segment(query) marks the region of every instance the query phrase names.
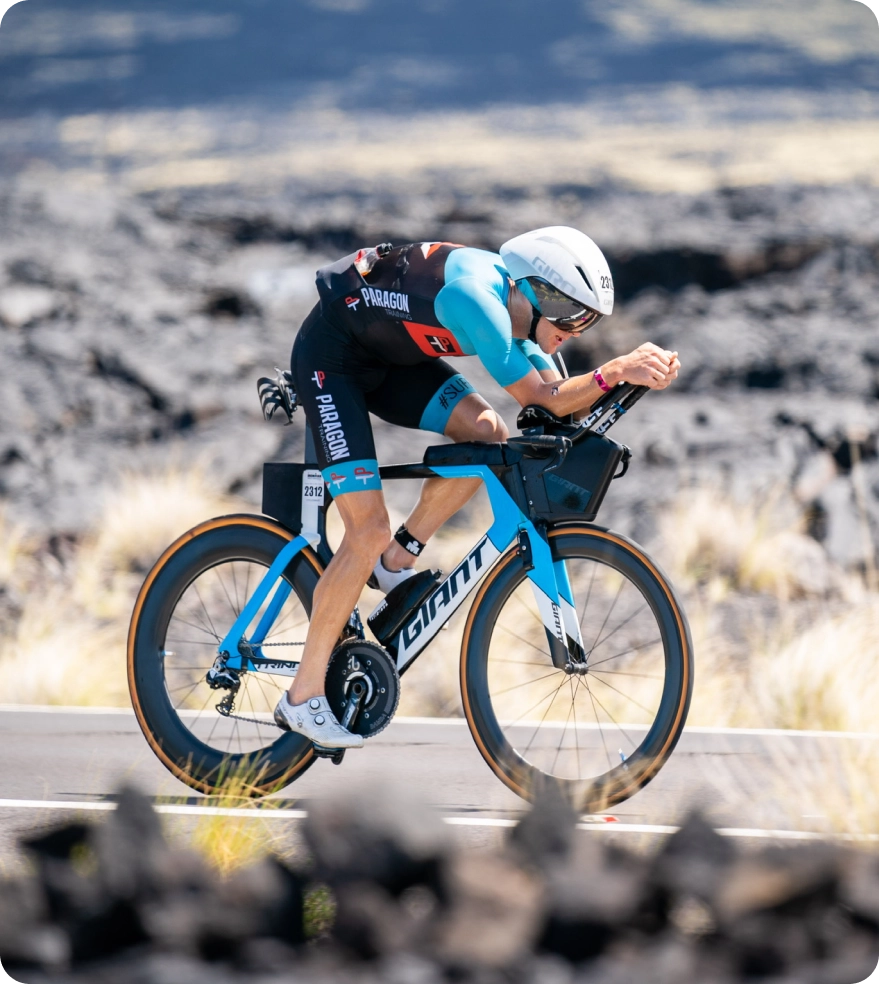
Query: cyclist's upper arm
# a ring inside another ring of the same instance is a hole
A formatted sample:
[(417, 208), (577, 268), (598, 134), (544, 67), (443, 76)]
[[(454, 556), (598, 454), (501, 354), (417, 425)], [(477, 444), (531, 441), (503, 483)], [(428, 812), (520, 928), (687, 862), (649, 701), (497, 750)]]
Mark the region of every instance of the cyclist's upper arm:
[(545, 382), (551, 382), (553, 379), (546, 379), (543, 373), (532, 367), (529, 373), (521, 379), (512, 384), (505, 387), (506, 391), (510, 393), (523, 408), (531, 404), (543, 404), (545, 397)]
[(459, 277), (444, 287), (436, 297), (435, 311), (441, 323), (470, 345), (496, 381), (504, 388), (536, 371), (519, 345), (513, 343), (510, 315), (496, 291), (475, 277)]

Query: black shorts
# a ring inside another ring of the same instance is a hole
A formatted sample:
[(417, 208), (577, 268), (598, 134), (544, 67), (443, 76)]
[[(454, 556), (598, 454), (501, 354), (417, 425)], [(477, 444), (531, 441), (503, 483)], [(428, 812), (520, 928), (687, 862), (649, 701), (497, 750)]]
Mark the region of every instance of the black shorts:
[(381, 487), (369, 413), (400, 426), (443, 433), (453, 410), (467, 394), (475, 391), (470, 383), (441, 359), (431, 358), (407, 366), (388, 364), (362, 348), (350, 330), (329, 320), (317, 305), (307, 317), (296, 338), (290, 360), (297, 393), (312, 432), (320, 468), (333, 496)]

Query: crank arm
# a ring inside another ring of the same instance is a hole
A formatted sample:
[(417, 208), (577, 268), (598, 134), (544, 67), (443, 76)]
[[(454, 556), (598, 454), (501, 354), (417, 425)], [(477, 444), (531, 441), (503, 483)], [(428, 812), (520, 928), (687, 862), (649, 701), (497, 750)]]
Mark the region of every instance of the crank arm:
[(366, 689), (360, 681), (355, 681), (351, 686), (351, 695), (347, 701), (344, 713), (341, 722), (342, 727), (349, 731), (354, 721), (359, 710), (364, 697), (366, 693)]

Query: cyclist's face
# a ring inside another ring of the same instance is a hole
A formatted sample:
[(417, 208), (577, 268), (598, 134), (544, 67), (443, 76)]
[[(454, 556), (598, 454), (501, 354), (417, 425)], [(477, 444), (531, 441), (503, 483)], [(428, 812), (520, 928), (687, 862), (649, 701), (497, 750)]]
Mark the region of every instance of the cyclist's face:
[(537, 325), (535, 336), (539, 347), (547, 354), (554, 355), (565, 341), (579, 334), (563, 330), (545, 318), (541, 318)]

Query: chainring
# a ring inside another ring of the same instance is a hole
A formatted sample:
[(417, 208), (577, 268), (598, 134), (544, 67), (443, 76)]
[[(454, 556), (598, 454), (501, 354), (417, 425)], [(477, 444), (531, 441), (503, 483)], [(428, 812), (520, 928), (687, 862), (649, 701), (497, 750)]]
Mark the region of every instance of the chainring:
[(364, 685), (366, 689), (355, 717), (349, 726), (350, 731), (369, 738), (384, 730), (396, 711), (399, 700), (400, 687), (399, 676), (393, 658), (380, 646), (371, 642), (360, 640), (349, 640), (336, 647), (330, 659), (326, 676), (326, 696), (331, 708), (339, 721), (343, 719), (352, 688), (356, 682)]

